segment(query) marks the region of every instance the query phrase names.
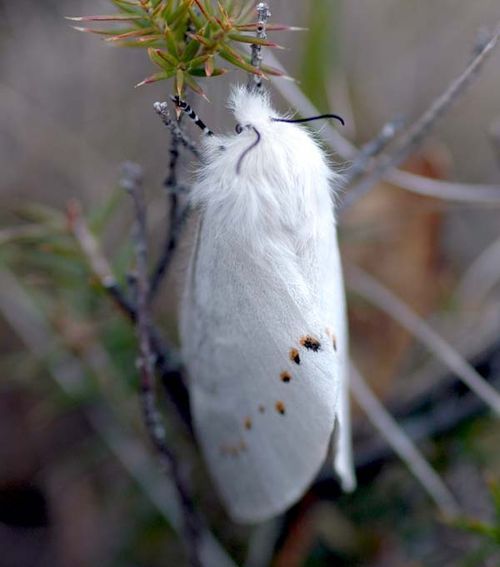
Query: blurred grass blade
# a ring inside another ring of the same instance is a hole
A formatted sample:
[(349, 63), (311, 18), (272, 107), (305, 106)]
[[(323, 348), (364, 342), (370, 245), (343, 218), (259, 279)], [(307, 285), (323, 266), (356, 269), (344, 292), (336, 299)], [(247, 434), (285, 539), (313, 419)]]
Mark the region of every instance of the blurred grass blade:
[(329, 101), (328, 92), (331, 80), (337, 66), (339, 57), (339, 48), (337, 38), (337, 30), (335, 26), (340, 20), (333, 15), (339, 12), (339, 0), (331, 0), (327, 2), (323, 0), (311, 0), (307, 3), (307, 26), (310, 32), (304, 35), (302, 41), (304, 45), (299, 76), (301, 87), (314, 104), (320, 108), (327, 109)]
[(456, 294), (461, 301), (468, 302), (474, 301), (479, 302), (487, 296), (500, 280), (500, 237), (483, 250), (472, 263), (466, 271), (458, 285)]
[(351, 362), (350, 385), (354, 397), (375, 427), (417, 479), (428, 493), (445, 516), (456, 517), (459, 512), (459, 507), (454, 497), (443, 482), (438, 474), (427, 461), (415, 445), (387, 411), (368, 386), (366, 382), (355, 366)]
[(139, 20), (143, 20), (145, 15), (123, 14), (115, 14), (113, 15), (85, 16), (75, 17), (66, 17), (64, 18), (70, 21), (81, 22), (125, 22)]
[(387, 174), (386, 180), (397, 186), (421, 195), (430, 196), (445, 200), (474, 203), (500, 204), (500, 185), (467, 184), (465, 183), (452, 182), (428, 178), (419, 175), (396, 169)]
[(370, 303), (376, 306), (402, 325), (409, 332), (420, 341), (470, 388), (488, 406), (493, 410), (496, 415), (500, 416), (500, 394), (447, 342), (422, 319), (394, 294), (374, 278), (359, 268), (351, 265), (347, 271), (347, 277), (348, 287)]

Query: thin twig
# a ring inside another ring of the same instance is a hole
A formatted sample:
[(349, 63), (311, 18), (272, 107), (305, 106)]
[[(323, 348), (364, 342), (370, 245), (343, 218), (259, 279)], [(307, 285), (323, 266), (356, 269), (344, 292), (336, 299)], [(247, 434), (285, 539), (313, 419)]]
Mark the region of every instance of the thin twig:
[(400, 117), (386, 123), (374, 138), (361, 147), (356, 158), (348, 169), (343, 175), (342, 181), (344, 186), (349, 186), (360, 178), (367, 170), (372, 159), (381, 154), (388, 145), (402, 129), (404, 125), (404, 120)]
[[(257, 17), (257, 24), (256, 37), (259, 39), (267, 39), (267, 24), (272, 14), (271, 13), (268, 3), (264, 2), (260, 2), (256, 7)], [(251, 65), (258, 70), (260, 70), (262, 62), (262, 46), (259, 44), (251, 44)], [(249, 91), (254, 89), (259, 90), (262, 88), (262, 78), (260, 74), (250, 73), (249, 74), (247, 87)]]
[(444, 514), (448, 516), (456, 516), (459, 511), (459, 506), (454, 497), (442, 481), (440, 477), (420, 452), (416, 446), (387, 411), (382, 404), (375, 396), (355, 366), (351, 362), (350, 386), (356, 400), (367, 415), (374, 426), (385, 439), (421, 484)]
[(477, 303), (484, 299), (500, 280), (500, 238), (497, 238), (480, 253), (471, 264), (462, 277), (457, 287), (456, 295), (462, 301), (469, 302), (474, 299)]
[(458, 375), (467, 386), (477, 394), (496, 414), (500, 416), (500, 395), (454, 348), (392, 292), (378, 281), (358, 267), (350, 266), (347, 272), (347, 280), (350, 288), (371, 303), (381, 309), (398, 322), (420, 341), (449, 368)]
[(388, 182), (417, 194), (434, 197), (445, 200), (449, 200), (459, 202), (471, 203), (500, 204), (500, 185), (470, 184), (433, 179), (397, 169), (393, 169), (387, 173), (384, 178)]
[(191, 565), (197, 567), (201, 567), (202, 563), (199, 554), (200, 520), (197, 514), (185, 480), (181, 473), (177, 458), (167, 443), (165, 428), (156, 401), (153, 355), (150, 339), (149, 285), (148, 266), (147, 223), (146, 206), (141, 182), (142, 172), (135, 164), (126, 164), (126, 176), (129, 180), (128, 189), (133, 201), (136, 224), (135, 231), (135, 240), (137, 271), (137, 330), (139, 345), (139, 356), (138, 363), (141, 380), (141, 396), (145, 423), (150, 437), (158, 452), (165, 467), (172, 478), (177, 489), (184, 518), (184, 527), (183, 532), (186, 549)]
[[(33, 356), (47, 365), (50, 376), (66, 395), (74, 399), (81, 399), (81, 386), (85, 383), (87, 374), (82, 364), (73, 354), (61, 349), (60, 342), (40, 311), (14, 274), (3, 266), (0, 275), (0, 313)], [(138, 436), (130, 429), (130, 423), (122, 418), (115, 405), (102, 403), (102, 405), (84, 408), (91, 426), (128, 473), (137, 483), (143, 494), (176, 531), (180, 531), (182, 514), (172, 481), (160, 474)], [(220, 544), (205, 527), (202, 536), (201, 549), (206, 567), (234, 567), (234, 564)]]
[[(475, 202), (496, 203), (500, 202), (500, 186), (477, 184), (471, 185), (463, 183), (455, 183), (432, 179), (419, 175), (397, 169), (393, 169), (384, 176), (386, 180), (403, 189), (419, 194), (432, 196), (446, 200), (469, 202)], [(296, 83), (271, 76), (271, 81), (284, 98), (303, 116), (310, 116), (320, 114), (319, 110), (312, 104), (308, 97), (304, 94)], [(339, 133), (334, 127), (327, 123), (317, 126), (313, 123), (310, 127), (316, 130), (317, 135), (341, 157), (346, 160), (354, 161), (359, 151), (353, 144)], [(268, 49), (265, 59), (271, 65), (288, 74), (286, 69)]]
[[(435, 375), (432, 380), (422, 392), (402, 402), (398, 396), (391, 405), (392, 409), (391, 414), (397, 416), (399, 426), (412, 441), (416, 443), (434, 440), (440, 436), (449, 433), (464, 423), (469, 422), (476, 417), (485, 414), (485, 407), (481, 400), (472, 392), (464, 392), (463, 383), (453, 375)], [(375, 439), (371, 433), (368, 437), (364, 434), (363, 441), (359, 440), (356, 446), (356, 470), (359, 471), (364, 468), (384, 463), (389, 455), (386, 441), (382, 439)], [(476, 358), (476, 364), (491, 368), (487, 379), (498, 386), (500, 381), (495, 374), (494, 361), (498, 356), (498, 344), (494, 344), (487, 351), (483, 351), (480, 357)], [(408, 380), (409, 384), (417, 377), (414, 373)], [(460, 397), (455, 395), (460, 391)], [(366, 478), (361, 474), (362, 480)]]
[[(68, 224), (94, 275), (118, 308), (132, 323), (136, 323), (136, 309), (134, 304), (127, 298), (119, 285), (107, 260), (101, 250), (98, 242), (85, 221), (78, 203), (72, 201), (68, 210)], [(169, 398), (183, 423), (188, 431), (192, 432), (187, 391), (184, 384), (179, 368), (180, 365), (174, 350), (161, 336), (155, 326), (150, 324), (150, 338), (156, 367), (161, 377)]]
[(423, 114), (396, 143), (395, 147), (391, 154), (380, 158), (379, 162), (366, 178), (348, 192), (341, 206), (342, 210), (350, 206), (364, 195), (392, 169), (398, 167), (413, 153), (436, 123), (457, 101), (460, 97), (479, 75), (479, 72), (488, 58), (493, 52), (497, 44), (500, 33), (500, 24), (488, 43), (483, 45), (466, 68), (429, 107)]
[(190, 140), (184, 133), (178, 125), (176, 121), (171, 118), (167, 102), (155, 102), (153, 106), (155, 110), (162, 120), (165, 126), (170, 129), (173, 136), (186, 148), (191, 151), (196, 158), (200, 160), (200, 154), (195, 143)]
[(178, 236), (177, 224), (179, 199), (177, 191), (177, 167), (179, 156), (179, 147), (180, 143), (178, 137), (172, 136), (170, 152), (169, 173), (164, 184), (167, 194), (169, 221), (165, 240), (160, 257), (151, 277), (150, 292), (150, 301), (154, 298), (159, 287), (170, 265), (176, 245)]
[(180, 139), (172, 135), (170, 153), (169, 172), (164, 184), (167, 194), (169, 217), (167, 232), (160, 257), (151, 277), (150, 292), (150, 301), (154, 298), (171, 264), (177, 244), (187, 217), (188, 205), (185, 206), (183, 210), (180, 210), (179, 195), (181, 188), (178, 183), (177, 173), (177, 169), (180, 152)]
[(67, 217), (69, 227), (88, 262), (94, 275), (103, 287), (113, 299), (116, 305), (134, 322), (136, 315), (134, 306), (122, 291), (112, 271), (111, 267), (106, 259), (102, 254), (98, 243), (83, 218), (80, 203), (73, 199), (67, 204)]

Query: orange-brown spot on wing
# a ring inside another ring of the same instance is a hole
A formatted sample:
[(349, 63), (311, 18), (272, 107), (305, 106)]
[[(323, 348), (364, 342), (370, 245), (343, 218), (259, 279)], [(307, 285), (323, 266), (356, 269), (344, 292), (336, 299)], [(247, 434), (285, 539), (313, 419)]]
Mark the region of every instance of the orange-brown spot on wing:
[(234, 454), (234, 447), (230, 444), (222, 444), (219, 449), (221, 454), (224, 456), (229, 456)]
[(219, 447), (219, 451), (222, 456), (236, 457), (239, 456), (240, 452), (245, 451), (247, 447), (244, 441), (242, 440), (237, 443), (231, 443), (223, 444)]
[(246, 417), (244, 421), (244, 425), (245, 429), (250, 430), (252, 427), (252, 421), (250, 417)]
[(285, 371), (282, 371), (280, 375), (281, 380), (286, 383), (290, 382), (292, 377), (291, 376), (289, 372)]
[(289, 353), (289, 357), (291, 361), (297, 364), (300, 364), (300, 357), (299, 352), (296, 348), (292, 348)]
[(310, 335), (305, 335), (307, 336), (303, 336), (300, 340), (300, 344), (307, 349), (312, 351), (315, 352), (319, 351), (321, 347), (321, 344), (319, 340), (314, 337)]
[(275, 405), (276, 411), (281, 414), (284, 415), (286, 410), (285, 405), (282, 401), (277, 401)]

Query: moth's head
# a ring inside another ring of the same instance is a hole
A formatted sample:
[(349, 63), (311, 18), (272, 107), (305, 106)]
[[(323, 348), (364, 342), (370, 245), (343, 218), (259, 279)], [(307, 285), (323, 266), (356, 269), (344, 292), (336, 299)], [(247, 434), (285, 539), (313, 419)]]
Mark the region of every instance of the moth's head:
[(254, 89), (249, 91), (244, 85), (239, 85), (233, 89), (229, 99), (229, 108), (232, 110), (236, 120), (236, 133), (241, 133), (244, 129), (252, 127), (259, 129), (266, 128), (272, 124), (272, 117), (277, 115), (271, 106), (269, 96), (266, 91)]
[(221, 159), (225, 167), (231, 171), (233, 164), (237, 174), (240, 173), (243, 163), (247, 161), (247, 156), (253, 162), (254, 170), (263, 164), (262, 155), (270, 143), (272, 144), (279, 135), (279, 124), (274, 120), (278, 113), (272, 108), (268, 93), (263, 90), (249, 89), (241, 85), (233, 88), (228, 101), (228, 106), (233, 113), (236, 121), (234, 134), (205, 136), (204, 147), (207, 153), (207, 163), (215, 162), (217, 165)]
[(266, 153), (269, 143), (273, 144), (280, 135), (280, 126), (277, 120), (278, 114), (271, 105), (269, 94), (264, 89), (250, 89), (242, 85), (234, 87), (229, 98), (228, 106), (232, 110), (236, 120), (235, 131), (236, 135), (226, 137), (227, 147), (234, 149), (238, 156), (235, 172), (240, 173), (243, 163), (249, 157), (254, 160), (254, 169), (262, 163), (262, 152)]
[(297, 173), (297, 168), (302, 171), (304, 156), (308, 156), (306, 162), (313, 171), (319, 171), (327, 168), (322, 152), (318, 150), (318, 145), (308, 131), (295, 123), (305, 121), (331, 117), (336, 115), (326, 115), (298, 120), (280, 115), (271, 105), (268, 93), (261, 89), (248, 89), (244, 86), (237, 86), (232, 90), (228, 105), (236, 119), (235, 134), (206, 136), (205, 141), (205, 148), (207, 152), (207, 163), (214, 162), (218, 165), (223, 164), (224, 168), (231, 170), (233, 164), (238, 175), (246, 165), (246, 170), (253, 173), (258, 172), (275, 180)]

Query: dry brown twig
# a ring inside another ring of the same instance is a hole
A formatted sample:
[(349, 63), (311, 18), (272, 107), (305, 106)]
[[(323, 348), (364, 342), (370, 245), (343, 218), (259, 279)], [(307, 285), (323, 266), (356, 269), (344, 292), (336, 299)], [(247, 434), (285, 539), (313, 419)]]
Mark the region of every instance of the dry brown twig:
[(177, 458), (167, 442), (165, 429), (160, 412), (157, 406), (154, 370), (154, 352), (151, 345), (150, 330), (148, 257), (146, 208), (142, 186), (142, 169), (135, 164), (127, 163), (124, 167), (122, 185), (130, 194), (133, 202), (135, 219), (135, 241), (137, 272), (137, 293), (136, 324), (139, 346), (138, 364), (141, 381), (140, 385), (144, 419), (149, 434), (167, 472), (172, 478), (177, 490), (184, 520), (183, 538), (190, 564), (194, 567), (202, 567), (202, 561), (200, 555), (200, 540), (201, 520), (196, 511), (189, 489), (181, 471)]

